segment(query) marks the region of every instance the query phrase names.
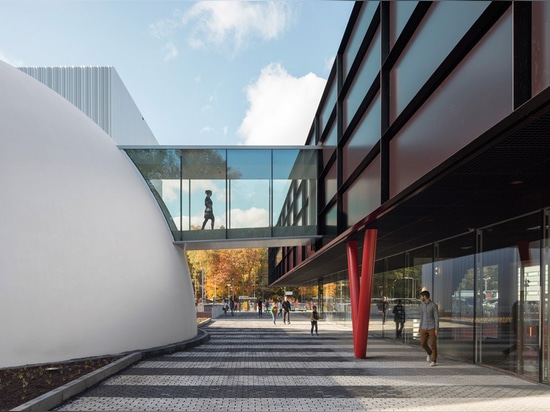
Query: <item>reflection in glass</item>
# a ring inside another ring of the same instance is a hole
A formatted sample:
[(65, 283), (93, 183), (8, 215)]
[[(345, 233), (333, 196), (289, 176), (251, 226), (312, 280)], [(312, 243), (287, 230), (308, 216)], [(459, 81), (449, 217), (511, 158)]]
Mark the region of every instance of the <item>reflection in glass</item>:
[(175, 239), (179, 239), (179, 231), (182, 226), (182, 220), (180, 180), (180, 160), (179, 151), (172, 149), (159, 150), (157, 149), (127, 149), (126, 152), (141, 173), (160, 207), (170, 229)]
[(228, 224), (229, 228), (233, 229), (237, 228), (256, 227), (270, 227), (269, 214), (269, 179), (262, 180), (258, 179), (248, 179), (246, 180), (231, 180), (229, 188), (230, 192), (230, 214)]
[[(176, 241), (247, 238), (255, 237), (316, 235), (316, 179), (318, 150), (312, 149), (195, 149), (154, 147), (156, 148), (128, 148), (124, 149), (144, 178), (160, 207)], [(280, 227), (274, 228), (274, 223)]]
[(228, 184), (229, 196), (229, 207), (228, 228), (233, 229), (270, 227), (269, 213), (270, 209), (270, 189), (272, 154), (272, 150), (266, 149), (249, 149), (245, 150), (229, 150), (227, 154), (228, 169), (239, 172), (229, 176)]
[(478, 327), (482, 330), (481, 353), (483, 363), (529, 376), (539, 377), (539, 321), (541, 301), (540, 264), (540, 248), (539, 229), (542, 223), (540, 214), (535, 213), (531, 215), (487, 228), (483, 232), (483, 251), (481, 257), (483, 264), (480, 281), (483, 292), (482, 312), (484, 316), (478, 320)]

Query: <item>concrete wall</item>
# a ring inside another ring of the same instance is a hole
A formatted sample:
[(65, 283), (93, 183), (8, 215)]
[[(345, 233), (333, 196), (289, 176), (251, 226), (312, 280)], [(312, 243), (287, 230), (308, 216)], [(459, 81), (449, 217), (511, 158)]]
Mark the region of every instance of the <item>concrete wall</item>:
[(161, 346), (192, 338), (197, 334), (196, 318), (191, 281), (183, 252), (172, 244), (172, 238), (156, 202), (133, 165), (100, 128), (74, 106), (42, 84), (7, 64), (0, 62), (0, 145), (0, 322), (1, 328), (0, 367), (52, 362)]

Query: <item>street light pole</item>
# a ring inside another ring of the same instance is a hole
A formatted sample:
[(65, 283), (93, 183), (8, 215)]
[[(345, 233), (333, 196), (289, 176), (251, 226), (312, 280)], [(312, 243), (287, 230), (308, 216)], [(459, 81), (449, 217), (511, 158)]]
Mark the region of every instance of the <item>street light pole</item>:
[(202, 281), (201, 294), (201, 298), (203, 305), (204, 303), (205, 294), (204, 291), (204, 269), (201, 269), (202, 277)]

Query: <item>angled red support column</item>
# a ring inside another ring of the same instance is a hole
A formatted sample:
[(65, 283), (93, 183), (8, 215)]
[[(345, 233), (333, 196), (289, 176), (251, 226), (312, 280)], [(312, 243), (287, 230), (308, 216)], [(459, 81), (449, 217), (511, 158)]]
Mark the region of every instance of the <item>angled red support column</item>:
[(358, 311), (358, 306), (360, 291), (360, 279), (358, 259), (358, 254), (357, 241), (353, 240), (348, 240), (346, 245), (347, 249), (348, 270), (350, 291), (351, 316), (352, 322), (352, 329), (355, 335)]
[(365, 231), (363, 250), (361, 276), (359, 279), (359, 265), (357, 259), (357, 242), (352, 240), (347, 242), (348, 269), (350, 285), (350, 295), (352, 314), (352, 319), (354, 346), (354, 357), (362, 359), (366, 358), (369, 320), (370, 320), (370, 306), (372, 295), (372, 287), (373, 281), (377, 231), (376, 229), (369, 229)]

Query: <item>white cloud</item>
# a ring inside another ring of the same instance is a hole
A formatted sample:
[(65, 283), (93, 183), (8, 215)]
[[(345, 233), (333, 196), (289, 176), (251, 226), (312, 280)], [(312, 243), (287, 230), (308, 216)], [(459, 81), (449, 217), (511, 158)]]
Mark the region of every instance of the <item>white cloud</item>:
[(265, 41), (276, 39), (288, 26), (292, 18), (292, 8), (290, 2), (274, 2), (270, 1), (260, 2), (220, 1), (206, 1), (195, 3), (188, 12), (183, 15), (181, 24), (196, 23), (189, 41), (192, 48), (199, 48), (209, 45), (228, 48), (234, 54), (246, 48), (252, 38), (257, 37)]
[(253, 207), (247, 210), (237, 209), (231, 209), (231, 228), (241, 228), (264, 227), (269, 227), (269, 214), (267, 210), (259, 208)]
[(294, 18), (293, 11), (296, 6), (291, 2), (273, 1), (250, 2), (240, 1), (197, 1), (186, 11), (175, 10), (172, 16), (149, 25), (149, 31), (152, 36), (158, 39), (168, 39), (172, 40), (162, 49), (168, 52), (165, 57), (165, 61), (170, 61), (178, 56), (174, 38), (182, 29), (189, 28), (187, 41), (190, 47), (194, 49), (203, 48), (212, 45), (219, 51), (234, 55), (247, 48), (252, 41), (257, 38), (266, 41), (278, 38), (291, 23)]
[(315, 112), (319, 104), (322, 93), (327, 81), (311, 73), (299, 78), (293, 77), (279, 64), (271, 64), (263, 69), (256, 83), (249, 85), (246, 90), (249, 103), (249, 108), (246, 115), (239, 128), (238, 134), (243, 137), (243, 143), (247, 145), (289, 145), (304, 144), (312, 124)]
[(174, 201), (179, 201), (180, 181), (179, 179), (162, 179), (162, 195), (163, 201), (167, 204)]
[(163, 19), (149, 25), (149, 31), (152, 36), (158, 39), (162, 39), (167, 37), (171, 37), (178, 28), (179, 26), (179, 21), (181, 17), (181, 14), (179, 10), (175, 10), (173, 18)]
[(179, 52), (175, 44), (171, 41), (168, 41), (163, 48), (163, 50), (165, 53), (164, 61), (167, 62), (172, 60), (176, 58), (179, 54)]

